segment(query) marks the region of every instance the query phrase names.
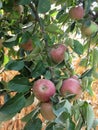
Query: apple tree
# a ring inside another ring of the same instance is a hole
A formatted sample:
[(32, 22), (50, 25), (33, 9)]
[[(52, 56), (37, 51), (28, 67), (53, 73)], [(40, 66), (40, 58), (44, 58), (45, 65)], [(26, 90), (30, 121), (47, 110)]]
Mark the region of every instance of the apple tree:
[[(8, 82), (6, 82), (3, 80), (0, 81), (0, 95), (4, 96), (5, 100), (4, 104), (0, 108), (0, 123), (11, 119), (24, 108), (33, 104), (35, 100), (38, 100), (38, 104), (37, 104), (35, 109), (31, 111), (21, 119), (25, 124), (24, 130), (42, 130), (44, 124), (46, 125), (45, 130), (82, 130), (83, 127), (86, 130), (91, 130), (92, 128), (95, 130), (98, 123), (98, 119), (95, 118), (93, 107), (88, 101), (83, 100), (82, 96), (85, 91), (89, 93), (93, 97), (92, 82), (98, 78), (98, 74), (97, 70), (98, 66), (98, 2), (97, 0), (15, 0), (0, 0), (0, 73), (9, 70), (13, 71), (14, 70), (18, 72), (16, 76)], [(80, 66), (86, 67), (85, 68), (84, 72), (81, 74), (77, 72), (74, 66), (74, 63), (77, 58), (80, 58)], [(40, 119), (40, 114), (44, 119), (44, 121)], [(10, 94), (15, 93), (12, 95)]]

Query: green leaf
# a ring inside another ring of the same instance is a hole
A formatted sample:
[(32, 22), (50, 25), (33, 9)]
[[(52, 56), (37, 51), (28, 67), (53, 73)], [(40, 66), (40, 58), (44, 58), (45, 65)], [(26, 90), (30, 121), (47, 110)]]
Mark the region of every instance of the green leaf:
[(91, 6), (91, 2), (92, 4), (93, 0), (86, 0), (85, 2), (84, 0), (85, 10), (85, 14), (88, 14)]
[(80, 112), (79, 115), (78, 122), (75, 129), (77, 130), (81, 130), (83, 124), (83, 120), (81, 116), (80, 118)]
[(18, 37), (16, 36), (14, 36), (4, 42), (3, 43), (4, 46), (10, 48), (17, 45), (18, 43)]
[(71, 105), (69, 101), (67, 99), (66, 101), (60, 102), (60, 103), (55, 105), (53, 110), (54, 110), (55, 115), (58, 116), (63, 112), (67, 112), (67, 113), (71, 114)]
[(11, 95), (9, 93), (5, 93), (4, 98), (4, 103), (6, 103), (10, 98), (11, 100)]
[(54, 123), (51, 123), (49, 124), (48, 124), (45, 130), (55, 130), (53, 129)]
[(81, 79), (87, 76), (91, 77), (90, 76), (92, 75), (93, 69), (94, 68), (92, 68), (87, 70), (83, 73), (82, 74), (80, 78)]
[(56, 3), (56, 5), (64, 4), (65, 2), (65, 0), (57, 0)]
[(25, 116), (21, 119), (23, 122), (27, 122), (32, 118), (37, 116), (39, 112), (39, 110), (40, 109), (36, 108), (35, 109)]
[(66, 101), (62, 102), (58, 104), (57, 103), (54, 107), (53, 105), (54, 109), (53, 109), (56, 116), (58, 116), (63, 112), (65, 111), (65, 105), (64, 107), (65, 103), (65, 102)]
[(94, 119), (93, 126), (94, 129), (96, 130), (96, 128), (98, 125), (98, 119)]
[(72, 120), (71, 118), (68, 122), (67, 120), (68, 125), (67, 123), (68, 129), (66, 130), (77, 130), (75, 128), (75, 124)]
[(29, 96), (26, 100), (26, 104), (25, 105), (26, 107), (30, 105), (34, 102), (34, 95), (33, 94)]
[(56, 84), (56, 88), (59, 93), (60, 91), (60, 89), (62, 85), (62, 80), (61, 80)]
[(27, 91), (29, 91), (30, 87), (30, 84), (28, 78), (24, 77), (15, 77), (15, 78), (10, 81), (9, 81), (8, 85), (8, 89), (12, 90), (10, 91), (15, 91), (19, 93), (23, 92), (21, 93), (23, 93)]
[(34, 112), (35, 111), (31, 111), (31, 112), (22, 118), (21, 121), (26, 122), (27, 122), (31, 119)]
[(5, 55), (4, 56), (4, 61), (3, 65), (5, 66), (9, 61), (9, 56)]
[(9, 114), (5, 114), (2, 112), (0, 112), (0, 123), (1, 123), (5, 121), (7, 121), (13, 118), (16, 114), (16, 113)]
[(55, 126), (54, 124), (53, 130), (65, 130), (65, 128), (60, 124), (56, 124)]
[(14, 2), (13, 0), (9, 0), (11, 1), (3, 2), (3, 9), (6, 11), (11, 12), (12, 10), (12, 9)]
[(73, 50), (79, 55), (83, 54), (83, 46), (79, 41), (75, 40), (72, 42), (74, 43), (74, 47)]
[(31, 4), (29, 3), (33, 0), (19, 0), (18, 3), (18, 4), (23, 5)]
[(51, 6), (50, 0), (39, 0), (38, 7), (38, 12), (41, 13), (45, 13), (49, 11)]
[(2, 82), (0, 82), (0, 93), (1, 95), (3, 91), (4, 93), (4, 86)]
[(38, 118), (36, 119), (32, 119), (29, 121), (27, 123), (24, 128), (24, 130), (41, 130), (42, 128), (42, 121)]
[(0, 10), (2, 8), (3, 4), (0, 0)]
[(91, 77), (84, 77), (82, 80), (82, 88), (83, 90), (88, 92), (92, 97), (93, 95), (92, 84), (93, 78)]
[[(80, 113), (79, 109), (80, 107), (80, 103), (78, 101), (78, 104), (76, 100), (75, 102), (74, 100), (72, 108), (71, 111), (72, 109), (72, 115), (73, 113), (75, 122), (77, 122), (78, 121), (80, 117)], [(77, 125), (78, 125), (78, 124), (77, 123)]]
[(81, 107), (80, 106), (80, 110), (82, 114), (84, 120), (86, 124), (87, 130), (91, 130), (92, 126), (93, 126), (94, 118), (95, 118), (94, 113), (93, 107), (87, 102), (85, 101)]
[(57, 13), (56, 18), (57, 19), (61, 18), (62, 14), (63, 16), (64, 10), (63, 8), (62, 10), (61, 10)]
[(98, 65), (98, 49), (96, 48), (94, 48), (93, 51), (93, 66)]
[(58, 117), (60, 121), (60, 122), (65, 123), (66, 123), (66, 121), (70, 116), (71, 115), (67, 112), (62, 112), (60, 116)]
[(53, 24), (48, 24), (50, 25), (46, 26), (46, 31), (48, 31), (50, 33), (59, 34), (63, 34), (63, 32), (57, 25)]
[(20, 94), (16, 94), (16, 95), (7, 101), (0, 109), (0, 122), (9, 120), (10, 119), (14, 116), (17, 114), (15, 113), (18, 113), (25, 105), (25, 103), (26, 101), (24, 96)]
[(20, 60), (12, 60), (8, 62), (5, 66), (6, 69), (10, 70), (14, 70), (18, 71), (22, 69), (24, 66), (24, 62)]
[(62, 23), (65, 24), (67, 22), (68, 18), (68, 14), (66, 13), (62, 14), (64, 15), (60, 15), (62, 16), (58, 19), (58, 23)]
[(97, 79), (98, 79), (98, 73), (96, 69), (94, 69), (93, 72), (93, 77)]
[(70, 26), (70, 31), (72, 32), (74, 30), (76, 23), (77, 22), (73, 22)]
[(74, 44), (74, 40), (68, 37), (67, 39), (66, 37), (65, 43), (66, 45), (71, 47), (71, 48), (75, 47), (73, 46)]
[(65, 103), (65, 108), (67, 109), (68, 113), (72, 114), (71, 113), (71, 104), (67, 99)]
[(94, 120), (95, 116), (94, 117), (94, 112), (92, 106), (88, 104), (87, 109), (87, 130), (91, 130)]
[(92, 95), (93, 97), (94, 92), (93, 94), (92, 83), (93, 79), (90, 77), (88, 77), (88, 83), (87, 90), (91, 97)]
[(31, 37), (30, 33), (26, 31), (26, 32), (23, 33), (20, 41), (20, 44), (26, 43)]
[(1, 67), (4, 62), (4, 52), (2, 51), (0, 51), (0, 65)]
[(51, 77), (51, 72), (48, 70), (47, 70), (44, 76), (46, 79), (51, 79), (52, 75)]
[(87, 57), (83, 58), (82, 58), (79, 64), (81, 66), (82, 66), (86, 67), (87, 63)]
[(44, 74), (46, 69), (45, 70), (45, 66), (42, 61), (39, 61), (35, 67), (32, 71), (32, 74), (31, 75), (36, 78)]

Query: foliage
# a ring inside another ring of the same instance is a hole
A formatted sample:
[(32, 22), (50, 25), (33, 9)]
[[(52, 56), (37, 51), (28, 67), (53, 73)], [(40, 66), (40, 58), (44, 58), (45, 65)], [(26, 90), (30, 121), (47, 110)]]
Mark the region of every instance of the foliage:
[[(98, 78), (98, 74), (97, 70), (98, 66), (98, 46), (97, 48), (98, 40), (98, 31), (90, 36), (85, 36), (81, 30), (82, 24), (85, 23), (88, 27), (91, 21), (93, 21), (98, 24), (98, 0), (16, 0), (0, 0), (0, 70), (15, 70), (19, 72), (17, 76), (16, 76), (8, 82), (0, 81), (0, 95), (5, 94), (3, 95), (9, 94), (14, 91), (16, 94), (8, 99), (0, 109), (0, 122), (8, 120), (15, 116), (18, 113), (25, 107), (34, 103), (35, 96), (34, 95), (32, 89), (34, 82), (42, 77), (53, 81), (56, 87), (56, 94), (50, 99), (53, 104), (53, 109), (56, 119), (50, 122), (46, 121), (46, 130), (80, 130), (83, 126), (88, 130), (92, 128), (96, 129), (98, 122), (95, 118), (93, 108), (87, 101), (83, 101), (79, 99), (75, 99), (73, 95), (68, 94), (65, 98), (60, 95), (60, 91), (61, 85), (63, 80), (68, 78), (76, 74), (81, 82), (82, 92), (87, 91), (90, 95), (94, 95), (91, 86), (91, 85), (95, 78)], [(40, 104), (38, 104), (35, 109), (30, 112), (26, 117), (22, 118), (22, 121), (25, 121), (26, 123), (24, 130), (28, 130), (32, 129), (41, 130), (42, 128), (42, 123), (43, 123), (39, 117), (40, 111)], [(63, 62), (57, 64), (53, 62), (51, 58), (49, 53), (54, 44), (58, 43), (67, 46), (68, 50), (65, 54), (65, 58)], [(85, 13), (83, 19), (78, 20), (74, 20), (70, 18), (69, 13), (70, 8), (77, 5), (82, 5), (84, 9)], [(73, 60), (77, 58), (77, 57), (81, 57), (80, 65), (86, 68), (85, 72), (81, 75), (75, 72)], [(33, 49), (32, 51), (25, 50), (20, 46), (25, 43), (30, 39), (32, 39), (32, 43)]]

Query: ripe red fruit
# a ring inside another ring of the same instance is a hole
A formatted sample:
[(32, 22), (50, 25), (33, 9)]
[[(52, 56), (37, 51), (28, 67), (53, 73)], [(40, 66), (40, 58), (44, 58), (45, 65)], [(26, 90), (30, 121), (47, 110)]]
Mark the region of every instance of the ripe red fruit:
[(25, 43), (21, 44), (21, 46), (24, 50), (31, 51), (33, 50), (32, 40), (30, 39)]
[(56, 90), (54, 83), (49, 80), (45, 79), (40, 79), (36, 81), (35, 82), (33, 87), (33, 91), (37, 99), (39, 99), (39, 101), (44, 102), (46, 102), (50, 100), (50, 96), (51, 97), (55, 94)]
[(77, 95), (81, 94), (82, 91), (80, 83), (77, 79), (71, 78), (67, 78), (69, 79), (64, 80), (62, 84), (61, 89), (60, 91), (62, 96), (65, 96), (67, 92), (71, 94), (76, 94)]
[(69, 11), (69, 15), (71, 19), (79, 20), (83, 18), (84, 14), (84, 11), (83, 7), (79, 6), (75, 7), (72, 7)]
[(56, 116), (55, 115), (53, 112), (53, 108), (52, 103), (48, 102), (46, 103), (41, 103), (40, 110), (41, 115), (45, 118), (44, 119), (51, 121), (51, 120), (55, 119)]
[(55, 63), (61, 63), (64, 59), (65, 55), (64, 55), (66, 50), (67, 50), (66, 46), (62, 44), (58, 44), (54, 45), (55, 46), (51, 49), (50, 54), (50, 55), (52, 59)]

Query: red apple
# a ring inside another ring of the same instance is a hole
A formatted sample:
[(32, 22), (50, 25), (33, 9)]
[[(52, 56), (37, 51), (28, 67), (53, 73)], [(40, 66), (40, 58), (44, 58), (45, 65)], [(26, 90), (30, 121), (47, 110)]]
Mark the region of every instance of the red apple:
[(45, 118), (43, 119), (45, 119), (50, 121), (56, 118), (55, 114), (53, 112), (53, 108), (52, 103), (48, 102), (46, 103), (41, 103), (40, 110), (41, 115)]
[(55, 45), (54, 45), (50, 52), (50, 55), (52, 59), (55, 63), (60, 63), (64, 60), (65, 56), (65, 52), (67, 49), (65, 45), (61, 44), (57, 44)]
[(82, 6), (75, 6), (77, 7), (72, 7), (69, 11), (69, 15), (71, 19), (79, 20), (83, 18), (84, 14), (84, 10)]
[(33, 91), (37, 99), (39, 99), (39, 101), (44, 102), (46, 102), (50, 100), (50, 96), (51, 97), (55, 94), (56, 90), (54, 83), (52, 81), (45, 79), (40, 79), (36, 81), (35, 82), (33, 87)]
[(67, 92), (71, 94), (73, 94), (77, 95), (81, 94), (82, 90), (79, 80), (78, 80), (74, 78), (69, 78), (65, 80), (64, 80), (62, 84), (61, 89), (60, 91), (62, 96), (65, 96)]
[(26, 43), (21, 44), (21, 46), (24, 50), (31, 51), (33, 50), (33, 46), (32, 41), (30, 38)]

